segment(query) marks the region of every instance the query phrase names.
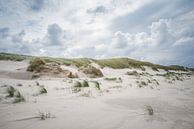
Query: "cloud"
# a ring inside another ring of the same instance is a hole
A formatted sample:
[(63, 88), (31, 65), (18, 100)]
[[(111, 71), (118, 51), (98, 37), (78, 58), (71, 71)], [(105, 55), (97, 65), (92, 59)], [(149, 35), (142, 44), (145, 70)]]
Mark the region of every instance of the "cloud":
[(183, 1), (181, 0), (173, 0), (170, 2), (166, 0), (158, 0), (156, 1), (152, 0), (151, 2), (149, 1), (145, 4), (142, 5), (134, 11), (130, 11), (124, 14), (114, 18), (114, 19), (110, 27), (113, 31), (121, 31), (125, 32), (136, 33), (140, 31), (147, 31), (147, 26), (151, 24), (154, 21), (156, 21), (160, 19), (166, 19), (175, 18), (181, 16), (181, 15), (186, 13), (192, 11), (194, 6), (194, 1), (188, 0)]
[(87, 13), (96, 14), (103, 14), (108, 13), (108, 10), (105, 6), (101, 5), (99, 6), (98, 6), (93, 9), (92, 8), (88, 9), (87, 8)]
[(51, 24), (53, 25), (49, 25), (47, 29), (47, 34), (48, 32), (47, 37), (49, 41), (50, 45), (61, 45), (62, 44), (62, 40), (65, 38), (64, 31), (56, 24)]
[(46, 56), (75, 57), (88, 57), (101, 58), (121, 56), (144, 60), (167, 65), (172, 64), (178, 64), (190, 66), (194, 66), (194, 58), (192, 57), (194, 49), (193, 44), (194, 40), (194, 2), (191, 0), (173, 0), (169, 2), (168, 0), (121, 0), (105, 0), (101, 1), (97, 0), (46, 0), (18, 0), (0, 0), (0, 52), (10, 52)]
[(10, 34), (9, 29), (10, 28), (0, 28), (0, 51), (7, 52), (13, 52), (22, 54), (26, 54), (30, 53), (30, 50), (28, 45), (27, 42), (26, 43), (23, 39), (23, 35), (24, 37), (25, 33), (26, 32), (22, 31), (16, 34)]
[[(161, 19), (156, 22), (152, 22), (152, 23), (149, 27), (149, 31), (147, 32), (142, 32), (134, 34), (127, 33), (121, 32), (119, 31), (115, 33), (115, 37), (113, 38), (113, 42), (111, 43), (111, 47), (108, 54), (114, 56), (123, 56), (128, 55), (137, 59), (143, 60), (147, 60), (151, 61), (155, 63), (160, 63), (165, 65), (174, 64), (179, 64), (183, 65), (192, 66), (194, 65), (193, 61), (194, 59), (191, 55), (193, 55), (194, 53), (194, 36), (189, 35), (189, 29), (187, 32), (183, 26), (187, 26), (189, 24), (194, 20), (191, 16), (193, 13), (189, 12), (186, 18), (182, 22), (182, 17), (172, 20), (174, 19)], [(186, 35), (181, 35), (176, 31), (187, 33)], [(194, 28), (193, 24), (190, 28), (191, 30), (194, 29)], [(179, 25), (181, 21), (181, 25), (177, 26), (178, 23)], [(116, 50), (119, 49), (121, 50)]]
[(9, 28), (5, 27), (4, 28), (0, 28), (0, 38), (4, 38), (8, 36), (9, 34)]
[(45, 1), (43, 0), (27, 0), (25, 1), (29, 4), (30, 8), (31, 9), (35, 11), (40, 11), (44, 6)]

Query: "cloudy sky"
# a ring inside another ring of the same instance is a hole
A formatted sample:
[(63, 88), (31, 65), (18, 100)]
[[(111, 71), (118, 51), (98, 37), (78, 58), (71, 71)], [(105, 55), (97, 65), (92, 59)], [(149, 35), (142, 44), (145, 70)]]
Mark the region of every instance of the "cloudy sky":
[(88, 57), (97, 58), (120, 57), (126, 57), (138, 59), (166, 65), (176, 64), (194, 67), (194, 0), (0, 0), (0, 52), (6, 52), (45, 56), (70, 57)]

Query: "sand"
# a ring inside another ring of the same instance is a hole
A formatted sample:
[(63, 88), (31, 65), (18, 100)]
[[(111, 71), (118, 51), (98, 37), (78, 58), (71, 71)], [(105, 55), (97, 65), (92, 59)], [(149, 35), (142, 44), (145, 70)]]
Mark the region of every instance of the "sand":
[[(66, 78), (40, 77), (42, 78), (33, 80), (26, 76), (30, 74), (24, 70), (28, 67), (28, 62), (0, 61), (0, 129), (131, 129), (194, 129), (194, 99), (194, 76), (192, 75), (188, 76), (184, 75), (183, 80), (169, 80), (161, 76), (156, 76), (157, 73), (163, 74), (166, 71), (160, 70), (160, 72), (153, 71), (147, 67), (145, 72), (137, 69), (128, 69), (116, 70), (109, 68), (101, 69), (105, 77), (97, 78), (88, 78), (84, 75), (79, 78), (72, 79)], [(6, 88), (10, 85), (17, 89), (25, 98), (26, 102), (12, 103), (12, 99), (6, 97)], [(76, 81), (82, 82), (83, 80), (87, 80), (90, 87), (82, 88), (80, 92), (76, 93), (73, 92), (73, 86)], [(126, 71), (133, 71), (135, 70), (140, 73), (147, 72), (151, 75), (132, 76), (126, 75)], [(152, 82), (147, 85), (140, 88), (138, 81), (145, 81), (147, 84), (148, 78)], [(44, 94), (39, 94), (39, 90), (42, 84), (45, 87), (48, 93)], [(67, 69), (73, 72), (77, 72), (76, 68), (72, 66), (62, 66), (62, 68)], [(146, 106), (150, 106), (153, 108), (154, 114), (149, 116)], [(40, 119), (40, 113), (49, 114), (45, 120)], [(100, 91), (96, 88), (93, 81), (98, 81), (100, 84)], [(106, 80), (105, 78), (116, 78), (116, 80)], [(154, 80), (155, 79), (159, 82), (159, 86)], [(79, 75), (83, 75), (80, 72)]]

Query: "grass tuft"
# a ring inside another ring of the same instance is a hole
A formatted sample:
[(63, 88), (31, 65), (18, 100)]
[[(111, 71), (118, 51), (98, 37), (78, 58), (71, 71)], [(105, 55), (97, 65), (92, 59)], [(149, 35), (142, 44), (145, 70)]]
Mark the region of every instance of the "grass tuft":
[(152, 107), (150, 106), (146, 106), (146, 109), (145, 109), (148, 113), (148, 115), (154, 115), (154, 111)]
[(39, 90), (40, 94), (46, 94), (47, 92), (46, 88), (43, 87), (45, 86), (40, 86), (40, 92)]

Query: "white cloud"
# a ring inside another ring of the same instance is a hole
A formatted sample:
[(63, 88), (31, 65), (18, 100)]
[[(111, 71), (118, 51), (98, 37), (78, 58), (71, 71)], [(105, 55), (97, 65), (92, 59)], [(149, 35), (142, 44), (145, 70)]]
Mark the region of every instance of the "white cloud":
[(194, 12), (192, 8), (194, 2), (187, 0), (184, 2), (180, 0), (170, 2), (166, 0), (160, 0), (156, 1), (152, 0), (76, 0), (22, 0), (18, 1), (8, 0), (6, 1), (0, 1), (0, 51), (5, 52), (12, 52), (25, 54), (42, 55), (69, 57), (90, 57), (101, 58), (117, 56), (124, 56), (151, 61), (157, 63), (168, 64), (177, 63), (187, 65), (191, 65), (189, 60), (193, 60), (193, 57), (187, 55), (194, 54), (192, 51), (194, 49), (193, 45), (194, 31)]

